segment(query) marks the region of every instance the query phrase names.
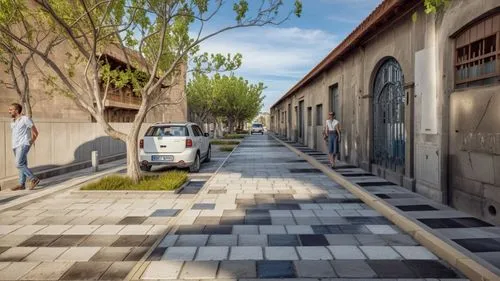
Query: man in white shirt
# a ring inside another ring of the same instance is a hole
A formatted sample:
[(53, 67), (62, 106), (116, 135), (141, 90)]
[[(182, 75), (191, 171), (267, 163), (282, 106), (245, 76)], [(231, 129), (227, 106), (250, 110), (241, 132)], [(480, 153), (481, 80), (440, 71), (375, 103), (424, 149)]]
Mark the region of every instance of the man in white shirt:
[(12, 136), (12, 147), (15, 157), (15, 162), (19, 172), (19, 184), (11, 190), (18, 190), (25, 189), (26, 182), (28, 181), (30, 190), (36, 187), (40, 181), (32, 172), (28, 167), (27, 156), (30, 148), (37, 138), (39, 133), (32, 120), (28, 117), (21, 114), (22, 110), (22, 106), (17, 103), (13, 103), (9, 108), (9, 113), (13, 119), (11, 124)]

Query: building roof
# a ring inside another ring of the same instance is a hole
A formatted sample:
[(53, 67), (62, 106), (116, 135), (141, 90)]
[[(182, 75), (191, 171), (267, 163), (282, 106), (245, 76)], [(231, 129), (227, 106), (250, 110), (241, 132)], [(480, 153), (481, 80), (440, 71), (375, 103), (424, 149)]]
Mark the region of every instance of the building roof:
[(391, 23), (391, 20), (395, 19), (409, 11), (423, 0), (383, 0), (381, 4), (366, 18), (334, 49), (318, 64), (285, 94), (270, 107), (272, 108), (279, 104), (283, 100), (297, 92), (300, 88), (306, 85), (336, 62), (343, 58), (347, 53), (359, 45), (363, 39), (369, 38), (376, 30)]

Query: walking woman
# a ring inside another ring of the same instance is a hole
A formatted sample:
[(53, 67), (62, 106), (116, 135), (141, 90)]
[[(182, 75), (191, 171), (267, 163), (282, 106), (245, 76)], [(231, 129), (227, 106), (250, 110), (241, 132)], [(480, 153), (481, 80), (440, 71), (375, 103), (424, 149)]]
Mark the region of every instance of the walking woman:
[(327, 141), (327, 145), (329, 153), (329, 161), (332, 168), (336, 167), (335, 166), (335, 159), (338, 152), (338, 145), (337, 145), (340, 141), (340, 137), (341, 133), (339, 121), (335, 119), (335, 112), (330, 112), (327, 120), (325, 125), (323, 134), (326, 141)]

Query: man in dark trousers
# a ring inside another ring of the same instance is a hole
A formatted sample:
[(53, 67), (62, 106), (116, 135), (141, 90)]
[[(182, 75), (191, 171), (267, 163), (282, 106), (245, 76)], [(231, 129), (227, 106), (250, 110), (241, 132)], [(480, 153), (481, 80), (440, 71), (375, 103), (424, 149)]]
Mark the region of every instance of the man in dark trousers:
[(28, 167), (27, 158), (28, 153), (32, 145), (33, 145), (39, 134), (31, 118), (21, 114), (22, 110), (22, 106), (18, 103), (14, 103), (9, 106), (9, 113), (13, 119), (11, 124), (12, 136), (12, 147), (15, 157), (15, 162), (19, 172), (19, 184), (11, 190), (20, 190), (24, 189), (27, 182), (30, 190), (35, 188), (38, 184), (40, 180), (36, 177)]

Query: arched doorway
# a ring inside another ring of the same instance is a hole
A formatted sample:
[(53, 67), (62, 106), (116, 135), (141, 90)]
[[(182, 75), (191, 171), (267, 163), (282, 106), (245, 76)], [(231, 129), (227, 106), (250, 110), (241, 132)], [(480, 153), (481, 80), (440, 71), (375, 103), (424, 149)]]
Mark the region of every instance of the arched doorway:
[(404, 85), (404, 79), (401, 67), (397, 61), (393, 58), (389, 58), (384, 61), (379, 68), (375, 77), (373, 87), (373, 163), (382, 167), (404, 174), (405, 162), (405, 126), (404, 122), (405, 116), (404, 111), (405, 101), (403, 85)]

